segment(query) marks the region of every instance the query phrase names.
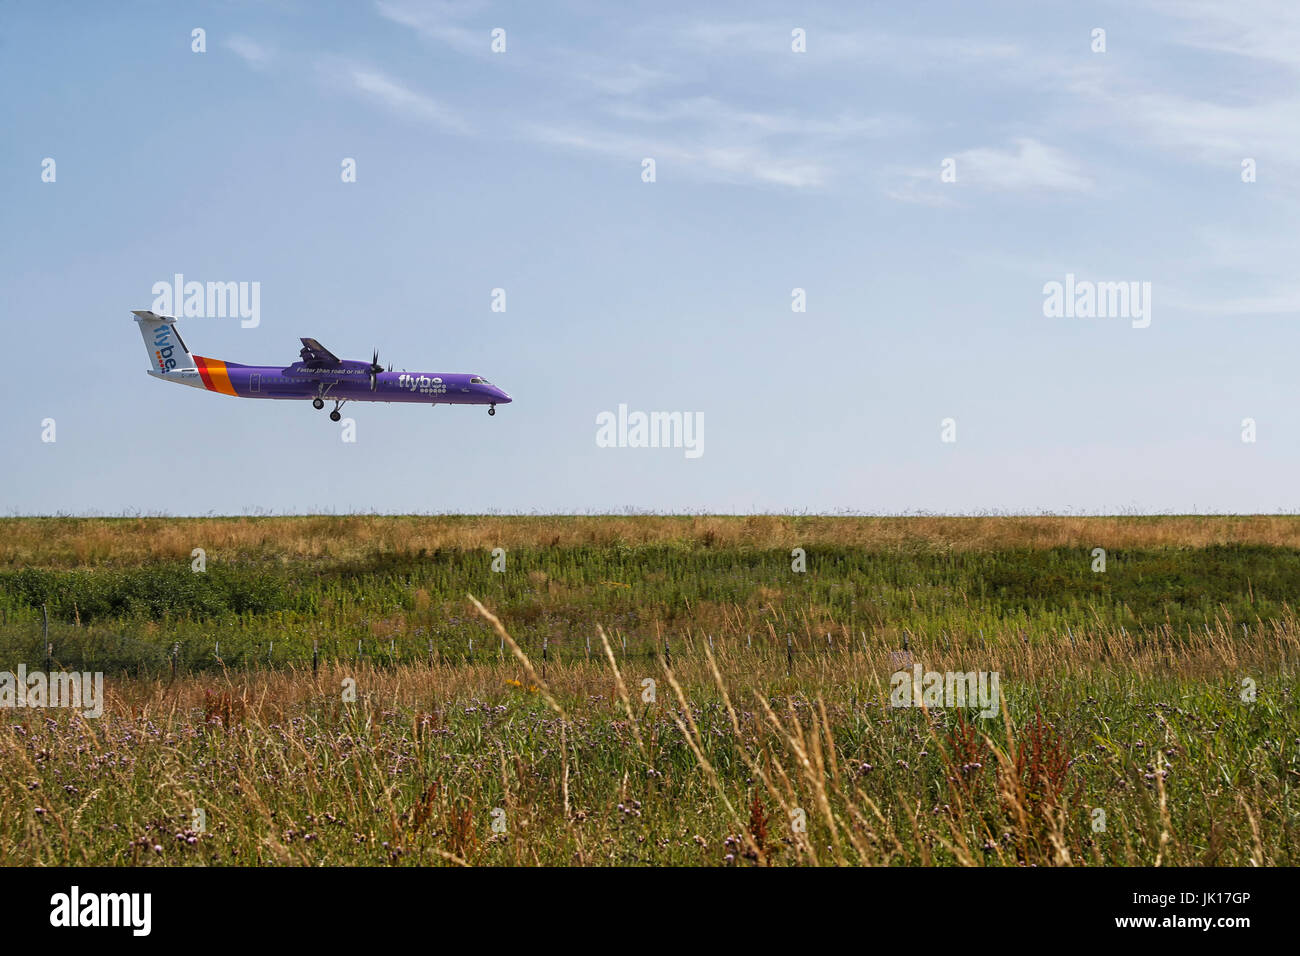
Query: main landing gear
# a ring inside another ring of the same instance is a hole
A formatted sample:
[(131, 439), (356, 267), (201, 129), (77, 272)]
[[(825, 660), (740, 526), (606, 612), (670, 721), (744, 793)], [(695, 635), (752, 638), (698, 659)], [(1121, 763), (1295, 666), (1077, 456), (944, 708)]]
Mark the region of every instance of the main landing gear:
[[(327, 398), (329, 390), (333, 388), (335, 383), (326, 384), (319, 383), (317, 393), (312, 402), (313, 407), (317, 410), (324, 408), (324, 400)], [(336, 410), (341, 403), (336, 401)]]
[(493, 417), (496, 413), (495, 404), (489, 406), (488, 414)]
[[(321, 384), (318, 388), (317, 394), (312, 400), (313, 409), (319, 410), (323, 408), (329, 391), (333, 386), (334, 382), (329, 385)], [(335, 399), (335, 408), (330, 412), (329, 417), (332, 421), (337, 422), (341, 420), (340, 408), (346, 403), (347, 399)]]

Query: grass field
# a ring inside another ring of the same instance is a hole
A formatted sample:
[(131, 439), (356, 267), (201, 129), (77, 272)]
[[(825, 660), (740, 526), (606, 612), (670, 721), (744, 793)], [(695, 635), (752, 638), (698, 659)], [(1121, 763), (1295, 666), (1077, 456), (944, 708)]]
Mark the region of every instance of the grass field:
[[(1300, 518), (1222, 518), (362, 517), (238, 519), (11, 519), (0, 521), (0, 666), (105, 671), (106, 713), (92, 720), (58, 709), (8, 711), (0, 731), (0, 863), (939, 864), (1294, 865), (1300, 779), (1296, 593), (1300, 592)], [(1002, 697), (995, 717), (968, 706), (891, 707), (891, 674), (916, 663), (926, 671), (997, 673)], [(492, 570), (494, 548), (504, 548), (504, 573)]]

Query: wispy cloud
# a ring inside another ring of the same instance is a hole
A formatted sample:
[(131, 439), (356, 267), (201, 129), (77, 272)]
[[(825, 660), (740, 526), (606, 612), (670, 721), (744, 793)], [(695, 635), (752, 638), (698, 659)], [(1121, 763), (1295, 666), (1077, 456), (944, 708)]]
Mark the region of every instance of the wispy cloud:
[[(529, 88), (500, 115), (508, 123), (512, 113), (523, 138), (542, 144), (619, 159), (638, 166), (645, 156), (663, 165), (659, 175), (692, 176), (729, 182), (805, 188), (823, 187), (835, 178), (836, 170), (856, 159), (848, 154), (853, 143), (881, 137), (902, 127), (903, 119), (863, 116), (839, 108), (820, 115), (804, 106), (749, 108), (717, 96), (665, 95), (667, 89), (689, 90), (702, 82), (697, 46), (734, 37), (743, 46), (756, 46), (767, 27), (745, 22), (722, 27), (698, 26), (684, 43), (673, 43), (676, 27), (647, 26), (658, 39), (647, 45), (631, 44), (625, 57), (600, 52), (589, 41), (574, 48), (534, 42), (529, 51), (511, 52), (508, 65), (524, 72), (537, 90), (549, 88), (560, 95), (536, 98), (534, 109), (528, 105), (536, 90)], [(491, 21), (482, 3), (429, 0), (374, 0), (378, 16), (409, 29), (421, 37), (466, 53), (488, 55)], [(414, 94), (391, 79), (370, 78), (365, 91), (382, 96), (396, 109), (433, 113), (413, 100)], [(772, 36), (789, 51), (789, 26)], [(850, 36), (839, 43), (857, 44)]]
[(1300, 251), (1287, 226), (1291, 218), (1291, 211), (1282, 209), (1276, 217), (1284, 222), (1281, 230), (1272, 230), (1262, 223), (1254, 224), (1258, 231), (1248, 232), (1221, 225), (1197, 228), (1190, 237), (1196, 241), (1180, 263), (1184, 272), (1179, 290), (1170, 297), (1169, 305), (1194, 312), (1233, 316), (1262, 316), (1300, 313), (1300, 289), (1293, 277), (1295, 258)]
[[(931, 183), (914, 174), (908, 175), (885, 187), (884, 193), (887, 197), (896, 201), (939, 208), (954, 205), (954, 200), (949, 192), (937, 188)], [(937, 180), (937, 173), (927, 174), (927, 180), (932, 176)]]
[(1263, 296), (1249, 296), (1229, 298), (1208, 297), (1202, 298), (1179, 297), (1170, 299), (1169, 306), (1195, 312), (1226, 316), (1260, 316), (1300, 314), (1300, 291)]
[[(806, 64), (841, 67), (850, 59), (865, 65), (887, 64), (892, 68), (927, 70), (937, 67), (957, 68), (971, 65), (1016, 60), (1022, 56), (1021, 47), (1002, 38), (960, 37), (897, 34), (880, 31), (845, 29), (842, 25), (824, 26), (804, 22), (798, 25), (805, 30), (806, 54), (800, 54)], [(682, 46), (718, 54), (792, 54), (792, 31), (797, 24), (785, 21), (741, 21), (737, 22), (697, 21), (678, 29), (676, 40)]]
[(1228, 4), (1216, 0), (1157, 0), (1153, 6), (1162, 13), (1181, 22), (1181, 30), (1176, 41), (1188, 46), (1276, 64), (1292, 70), (1300, 70), (1300, 8), (1291, 0), (1236, 0)]
[(468, 27), (462, 21), (466, 18), (477, 14), (484, 6), (477, 2), (449, 2), (441, 0), (377, 0), (375, 7), (380, 16), (400, 25), (410, 28), (422, 36), (466, 54), (485, 54), (490, 52), (490, 27), (481, 29)]
[[(1293, 175), (1270, 180), (1283, 187), (1296, 181), (1293, 173), (1300, 164), (1300, 95), (1295, 92), (1295, 72), (1300, 70), (1300, 7), (1289, 0), (1242, 0), (1229, 4), (1199, 0), (1151, 0), (1150, 8), (1167, 17), (1169, 41), (1190, 51), (1193, 67), (1168, 74), (1157, 61), (1138, 74), (1122, 70), (1091, 71), (1086, 81), (1069, 85), (1069, 91), (1104, 116), (1097, 125), (1113, 130), (1118, 123), (1129, 143), (1161, 150), (1175, 158), (1236, 171), (1243, 157), (1255, 158), (1263, 169), (1289, 169)], [(1282, 83), (1270, 81), (1282, 68)]]
[(1082, 171), (1079, 163), (1063, 150), (1046, 145), (1031, 137), (1022, 137), (1015, 140), (1012, 149), (985, 147), (961, 151), (954, 156), (958, 180), (997, 190), (1086, 191), (1094, 185)]
[(675, 77), (668, 73), (633, 62), (611, 64), (602, 62), (591, 66), (579, 74), (579, 78), (585, 81), (598, 92), (620, 96), (629, 96), (641, 93), (674, 81)]
[(840, 168), (859, 159), (852, 149), (863, 141), (878, 140), (907, 127), (907, 120), (895, 117), (873, 117), (844, 112), (822, 117), (794, 110), (753, 109), (708, 96), (651, 99), (629, 96), (593, 102), (592, 109), (612, 119), (598, 127), (589, 122), (578, 124), (561, 120), (532, 124), (532, 137), (544, 143), (613, 156), (637, 163), (647, 156), (666, 166), (659, 175), (685, 174), (735, 183), (770, 184), (802, 189), (828, 186)]
[(1253, 157), (1267, 165), (1294, 167), (1300, 160), (1300, 127), (1295, 120), (1300, 114), (1300, 97), (1254, 102), (1216, 102), (1168, 93), (1141, 93), (1124, 96), (1116, 94), (1111, 99), (1117, 112), (1144, 133), (1153, 144), (1202, 162), (1234, 169), (1243, 157)]
[(624, 103), (608, 108), (613, 116), (642, 123), (662, 125), (682, 122), (698, 124), (716, 130), (744, 131), (752, 134), (824, 138), (834, 140), (880, 136), (897, 130), (900, 122), (877, 117), (865, 117), (842, 114), (825, 120), (802, 113), (762, 111), (733, 106), (712, 97), (701, 96), (673, 100), (651, 106)]
[(1063, 150), (1045, 144), (1031, 137), (1019, 137), (1008, 148), (982, 147), (959, 151), (952, 155), (955, 183), (941, 181), (942, 166), (937, 159), (932, 168), (903, 170), (895, 183), (885, 190), (895, 200), (938, 206), (951, 204), (954, 187), (971, 186), (993, 191), (1041, 193), (1045, 192), (1076, 193), (1092, 190), (1094, 183), (1083, 171), (1080, 163)]
[(536, 124), (527, 129), (532, 139), (545, 144), (620, 158), (638, 171), (643, 158), (654, 158), (658, 178), (672, 177), (678, 168), (691, 175), (737, 183), (759, 183), (801, 188), (822, 186), (826, 181), (828, 171), (816, 161), (774, 155), (761, 147), (751, 146), (675, 142), (666, 140)]
[(457, 132), (466, 132), (468, 127), (458, 114), (444, 107), (432, 98), (414, 91), (388, 76), (376, 70), (360, 67), (350, 67), (348, 78), (353, 88), (396, 113), (415, 119), (434, 123)]
[(224, 41), (224, 45), (251, 66), (255, 68), (267, 67), (273, 58), (273, 51), (267, 46), (246, 36), (236, 34), (229, 37)]

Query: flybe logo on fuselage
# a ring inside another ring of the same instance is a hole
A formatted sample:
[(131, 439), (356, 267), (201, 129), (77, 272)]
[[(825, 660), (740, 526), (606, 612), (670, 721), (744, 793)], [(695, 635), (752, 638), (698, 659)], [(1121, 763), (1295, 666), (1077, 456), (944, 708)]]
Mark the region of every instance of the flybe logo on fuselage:
[(163, 324), (155, 331), (154, 342), (156, 349), (155, 355), (160, 371), (165, 372), (176, 367), (176, 362), (173, 356), (175, 351), (169, 326)]
[(398, 387), (404, 389), (425, 394), (445, 394), (448, 388), (441, 377), (422, 374), (401, 374), (398, 379)]

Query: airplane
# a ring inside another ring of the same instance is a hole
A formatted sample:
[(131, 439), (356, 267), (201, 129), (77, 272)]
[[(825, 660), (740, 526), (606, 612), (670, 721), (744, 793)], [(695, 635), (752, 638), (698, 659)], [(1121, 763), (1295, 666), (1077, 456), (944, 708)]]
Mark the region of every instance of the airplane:
[(340, 409), (350, 401), (488, 405), (488, 415), (496, 415), (496, 405), (511, 403), (511, 396), (479, 375), (467, 373), (393, 372), (391, 363), (386, 371), (379, 361), (377, 349), (370, 362), (339, 359), (313, 338), (304, 338), (299, 360), (285, 367), (244, 365), (191, 354), (176, 328), (176, 318), (133, 310), (153, 366), (147, 372), (155, 378), (243, 398), (311, 400), (314, 408), (320, 411), (328, 399), (336, 403), (329, 416), (332, 421), (341, 421)]

